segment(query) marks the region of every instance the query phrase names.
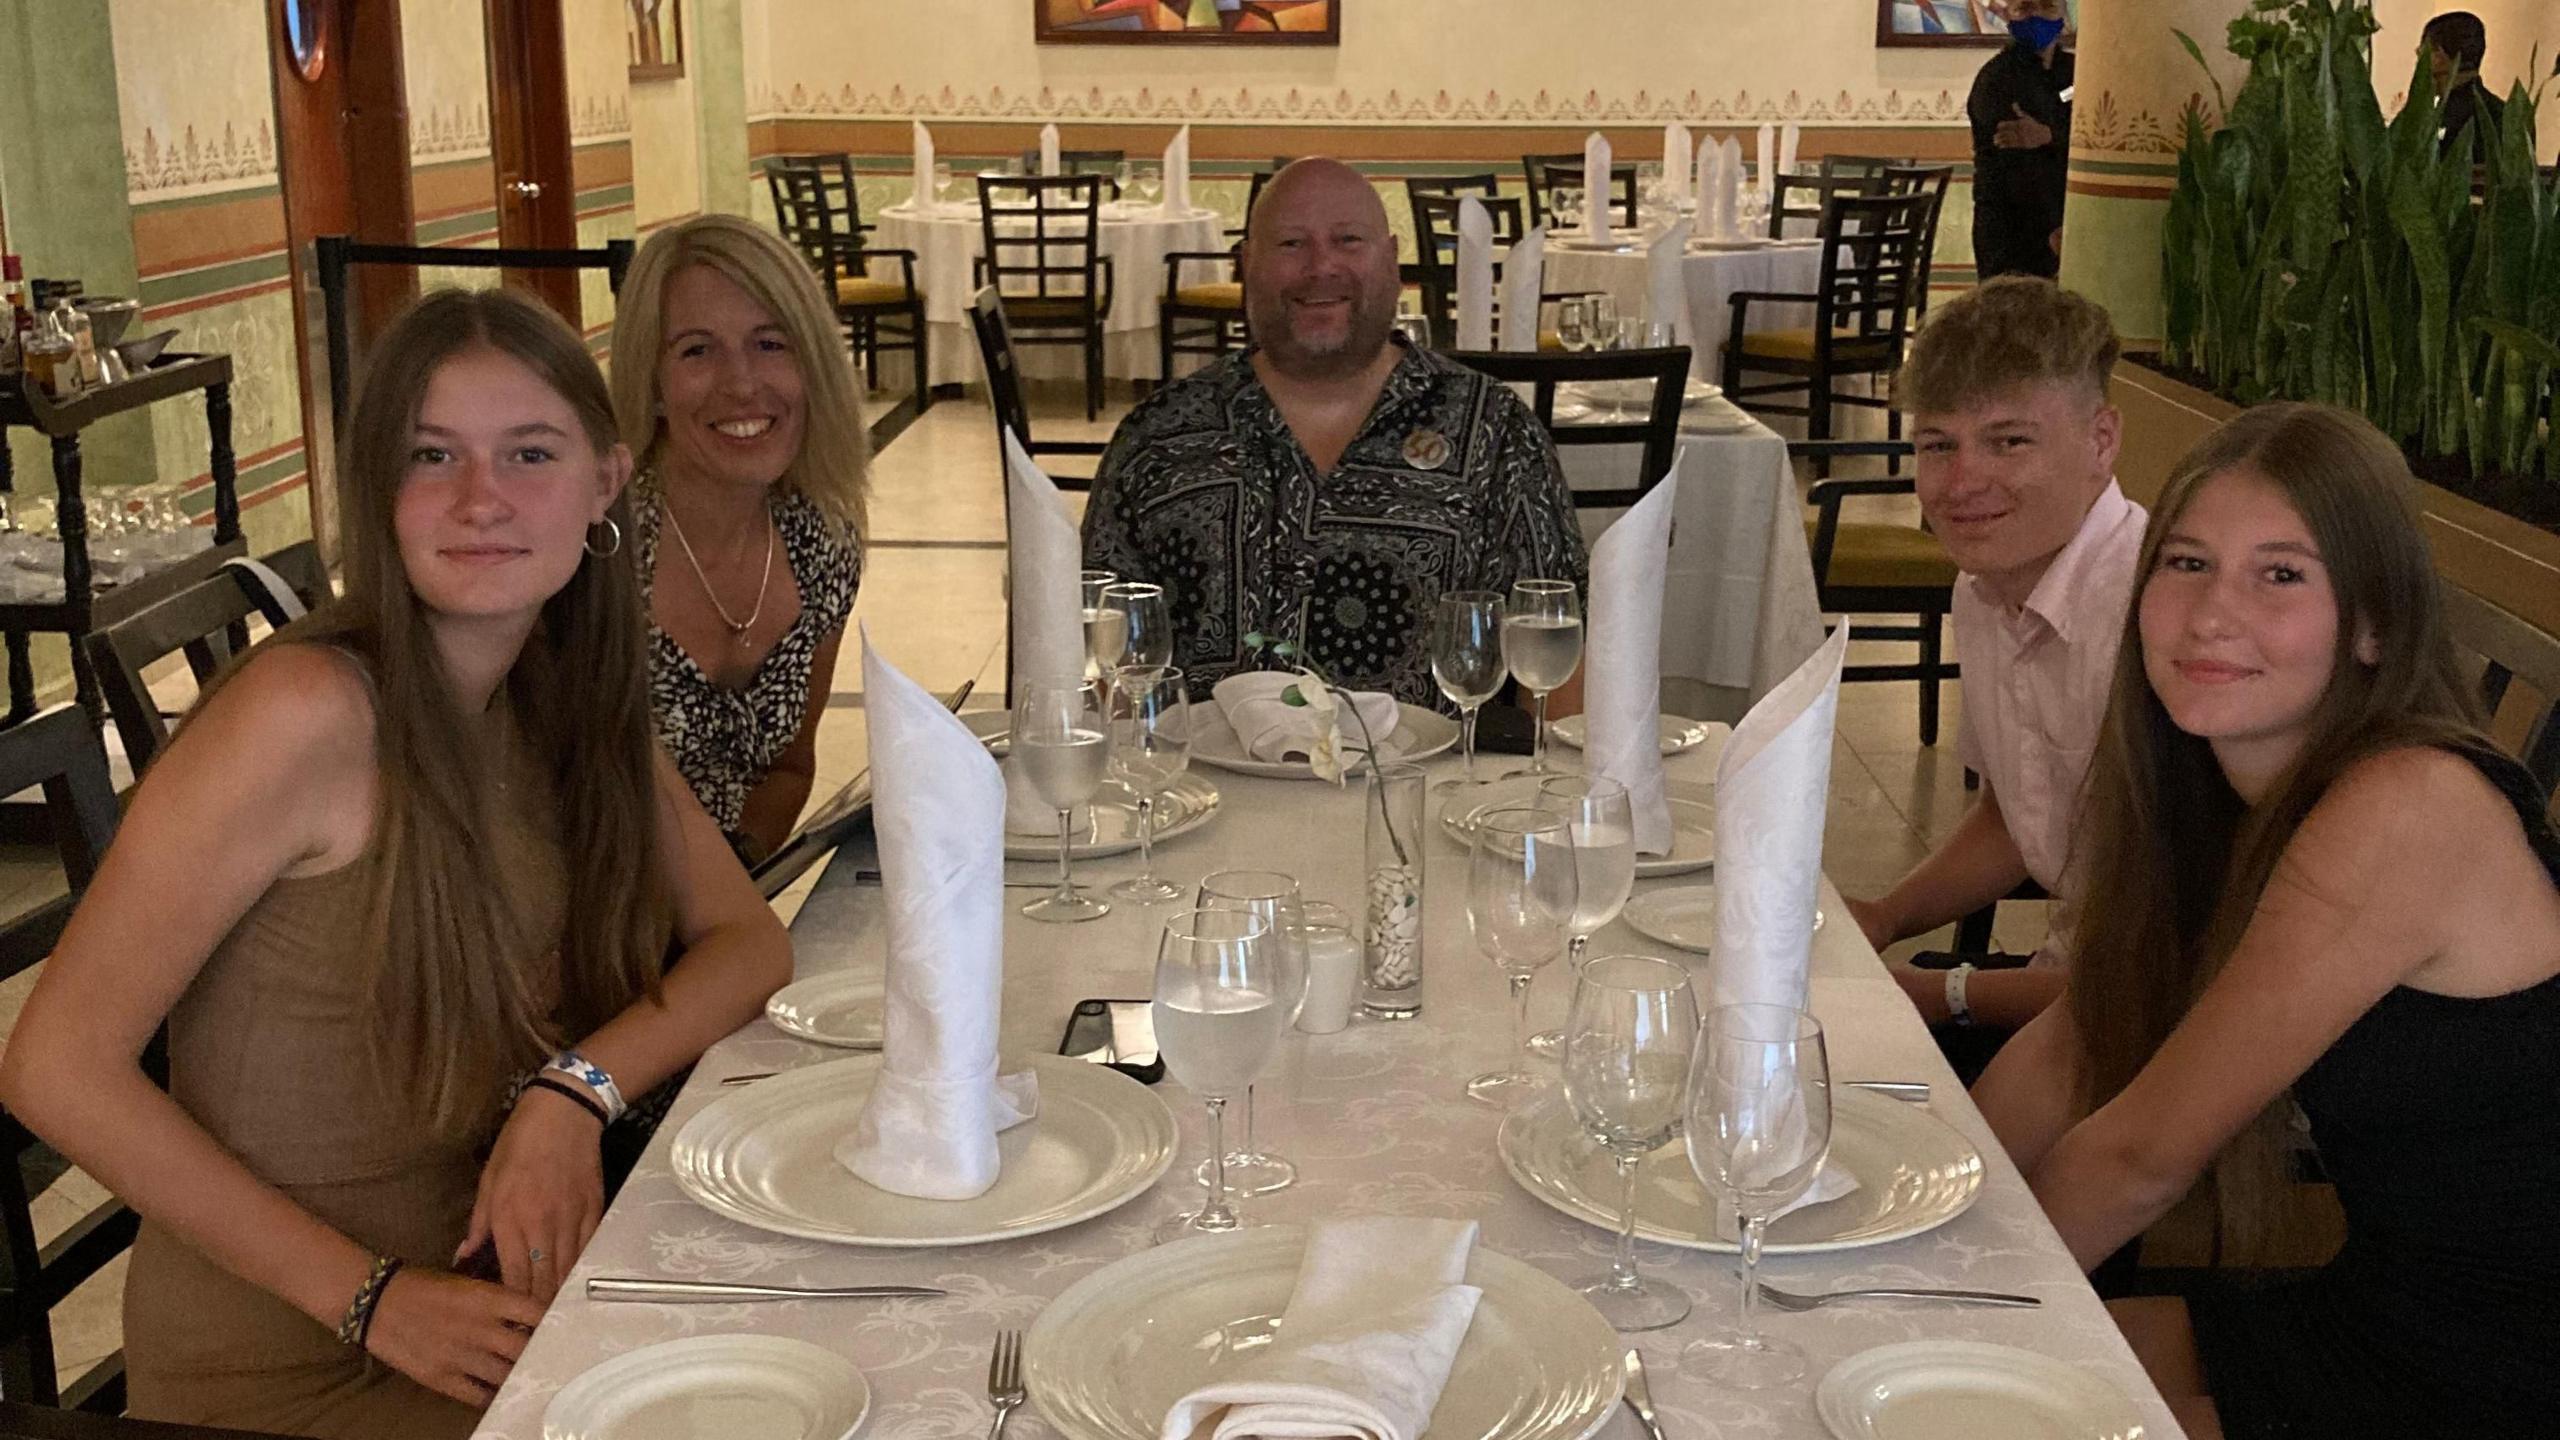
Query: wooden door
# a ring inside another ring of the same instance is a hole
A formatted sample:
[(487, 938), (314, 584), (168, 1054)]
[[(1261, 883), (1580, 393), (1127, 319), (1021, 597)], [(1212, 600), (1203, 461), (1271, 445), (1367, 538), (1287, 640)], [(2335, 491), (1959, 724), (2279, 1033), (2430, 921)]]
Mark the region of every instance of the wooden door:
[[(484, 0), (490, 94), (491, 139), (500, 245), (509, 248), (572, 249), (578, 245), (569, 104), (561, 0)], [(508, 282), (537, 292), (574, 326), (580, 325), (579, 272), (571, 270), (508, 271)]]

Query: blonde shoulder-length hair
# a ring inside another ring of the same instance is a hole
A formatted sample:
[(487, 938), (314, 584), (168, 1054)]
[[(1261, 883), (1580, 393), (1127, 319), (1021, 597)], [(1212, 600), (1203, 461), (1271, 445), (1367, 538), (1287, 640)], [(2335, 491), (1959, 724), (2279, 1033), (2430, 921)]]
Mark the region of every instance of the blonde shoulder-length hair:
[(869, 445), (849, 362), (840, 336), (836, 313), (807, 262), (779, 237), (738, 216), (703, 215), (661, 231), (640, 248), (617, 300), (610, 386), (619, 432), (644, 470), (656, 467), (663, 439), (657, 370), (665, 342), (665, 303), (672, 278), (693, 266), (707, 266), (737, 285), (776, 319), (800, 364), (808, 413), (802, 447), (778, 484), (809, 499), (841, 536), (859, 541), (867, 526)]

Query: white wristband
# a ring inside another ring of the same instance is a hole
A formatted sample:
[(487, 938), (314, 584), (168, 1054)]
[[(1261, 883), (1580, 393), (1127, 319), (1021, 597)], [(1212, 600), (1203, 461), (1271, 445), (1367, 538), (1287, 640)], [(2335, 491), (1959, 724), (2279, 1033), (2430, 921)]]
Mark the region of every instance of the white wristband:
[(610, 1074), (572, 1049), (560, 1052), (544, 1068), (542, 1073), (559, 1075), (580, 1085), (595, 1096), (604, 1108), (608, 1125), (622, 1116), (630, 1108)]
[(1969, 978), (1977, 966), (1965, 962), (1946, 971), (1944, 986), (1944, 996), (1952, 1023), (1958, 1026), (1970, 1026), (1974, 1022), (1968, 999)]

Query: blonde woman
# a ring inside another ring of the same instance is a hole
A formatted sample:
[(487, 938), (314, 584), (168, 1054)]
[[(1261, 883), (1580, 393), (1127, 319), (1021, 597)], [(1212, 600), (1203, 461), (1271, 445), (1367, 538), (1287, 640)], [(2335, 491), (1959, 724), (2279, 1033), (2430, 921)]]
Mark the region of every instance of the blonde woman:
[[(517, 293), (446, 291), (418, 303), (384, 333), (350, 417), (341, 467), (348, 594), (259, 647), (208, 694), (150, 773), (19, 1020), (0, 1068), (0, 1101), (143, 1216), (127, 1279), (123, 1331), (133, 1414), (319, 1437), (447, 1437), (469, 1432), (601, 1217), (600, 1127), (755, 1013), (790, 972), (789, 941), (685, 786), (650, 741), (639, 596), (621, 547), (628, 471), (602, 377), (566, 324)], [(165, 1094), (137, 1061), (165, 1021), (171, 1065)], [(455, 1273), (493, 1258), (496, 1281)]]
[(775, 236), (737, 217), (710, 215), (662, 231), (639, 251), (620, 298), (613, 355), (613, 394), (622, 436), (640, 465), (633, 499), (635, 560), (650, 613), (651, 698), (659, 735), (704, 806), (750, 864), (786, 839), (808, 799), (815, 770), (815, 738), (859, 581), (868, 467), (868, 441), (834, 313), (804, 260)]

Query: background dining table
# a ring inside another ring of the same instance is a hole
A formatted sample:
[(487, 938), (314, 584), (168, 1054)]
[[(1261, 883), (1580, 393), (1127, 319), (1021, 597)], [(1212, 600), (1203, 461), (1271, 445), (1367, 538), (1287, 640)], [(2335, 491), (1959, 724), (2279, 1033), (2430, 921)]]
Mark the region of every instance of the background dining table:
[[(1154, 1226), (1197, 1202), (1192, 1173), (1206, 1146), (1200, 1109), (1170, 1079), (1158, 1087), (1181, 1125), (1181, 1149), (1167, 1177), (1120, 1209), (1055, 1233), (928, 1251), (847, 1248), (761, 1232), (705, 1211), (680, 1191), (668, 1166), (669, 1141), (722, 1090), (721, 1076), (837, 1061), (848, 1053), (791, 1038), (760, 1018), (709, 1051), (476, 1432), (484, 1440), (538, 1440), (546, 1406), (564, 1384), (610, 1357), (681, 1336), (740, 1332), (798, 1337), (845, 1357), (867, 1375), (875, 1406), (863, 1433), (881, 1437), (977, 1437), (992, 1419), (983, 1384), (996, 1331), (1027, 1326), (1070, 1284), (1148, 1246)], [(2124, 1392), (2153, 1440), (2181, 1434), (2076, 1265), (1827, 882), (1827, 923), (1813, 937), (1812, 1007), (1826, 1025), (1836, 1078), (1927, 1081), (1929, 1110), (1982, 1150), (1985, 1182), (1972, 1208), (1936, 1229), (1899, 1241), (1827, 1254), (1771, 1256), (1763, 1278), (1800, 1291), (1867, 1285), (1955, 1286), (2040, 1296), (2041, 1309), (1962, 1308), (1932, 1303), (1860, 1303), (1796, 1315), (1762, 1308), (1766, 1326), (1810, 1353), (1806, 1379), (1771, 1391), (1714, 1388), (1681, 1360), (1681, 1346), (1732, 1318), (1738, 1297), (1734, 1257), (1640, 1242), (1644, 1273), (1695, 1295), (1695, 1313), (1675, 1329), (1621, 1338), (1645, 1354), (1662, 1423), (1674, 1439), (1824, 1436), (1813, 1385), (1833, 1364), (1872, 1347), (1925, 1338), (1989, 1341), (2050, 1355)], [(1296, 1222), (1351, 1212), (1478, 1219), (1482, 1244), (1577, 1284), (1606, 1270), (1613, 1234), (1550, 1209), (1508, 1178), (1495, 1145), (1503, 1113), (1463, 1097), (1464, 1079), (1503, 1062), (1514, 1039), (1503, 978), (1468, 940), (1462, 848), (1435, 823), (1427, 824), (1425, 1004), (1419, 1019), (1288, 1038), (1260, 1088), (1260, 1143), (1299, 1166), (1295, 1187), (1244, 1202), (1247, 1221)], [(1157, 871), (1187, 885), (1215, 869), (1285, 860), (1309, 898), (1350, 906), (1359, 892), (1360, 789), (1200, 769), (1224, 794), (1209, 825), (1156, 848)], [(1032, 923), (1011, 912), (1025, 891), (1008, 891), (1002, 1042), (1010, 1053), (1053, 1052), (1077, 1000), (1147, 996), (1158, 931), (1174, 906), (1115, 903), (1108, 918), (1074, 926)], [(860, 874), (877, 863), (864, 846), (841, 851), (792, 924), (800, 975), (882, 964), (883, 892)], [(789, 1284), (915, 1283), (948, 1289), (947, 1298), (859, 1302), (798, 1301), (679, 1306), (588, 1301), (582, 1282), (598, 1274)], [(1634, 951), (1672, 956), (1700, 971), (1707, 961), (1635, 935), (1621, 919), (1595, 937), (1592, 954)], [(1707, 742), (1666, 762), (1673, 781), (1711, 781), (1725, 731), (1716, 726)], [(1532, 1006), (1539, 1025), (1560, 1023), (1570, 983), (1560, 963), (1539, 973)], [(1135, 856), (1078, 862), (1079, 880), (1098, 885), (1135, 872)], [(1642, 1433), (1623, 1405), (1597, 1434), (1631, 1440)], [(1050, 1437), (1034, 1399), (1008, 1433)], [(1045, 878), (1048, 862), (1011, 864), (1015, 879)], [(1709, 876), (1638, 880), (1637, 893)]]
[[(1745, 290), (1811, 294), (1819, 280), (1820, 245), (1801, 240), (1772, 243), (1749, 241), (1707, 243), (1692, 240), (1681, 264), (1692, 335), (1692, 377), (1721, 384), (1723, 352), (1730, 336), (1732, 295)], [(1551, 293), (1600, 292), (1614, 297), (1620, 316), (1650, 318), (1648, 237), (1628, 236), (1610, 249), (1583, 248), (1573, 235), (1551, 236), (1545, 252), (1544, 286)], [(1755, 307), (1753, 329), (1805, 328), (1814, 322), (1810, 304)]]

